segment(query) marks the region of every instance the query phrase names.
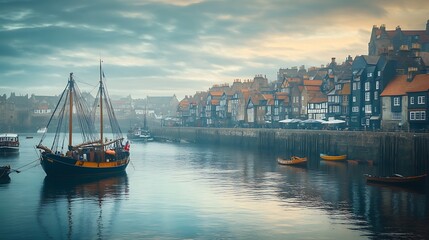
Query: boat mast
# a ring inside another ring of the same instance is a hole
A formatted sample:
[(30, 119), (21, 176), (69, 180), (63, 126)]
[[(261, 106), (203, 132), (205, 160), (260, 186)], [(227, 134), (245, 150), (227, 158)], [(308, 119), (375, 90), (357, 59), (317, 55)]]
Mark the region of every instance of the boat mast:
[(69, 96), (70, 100), (69, 113), (69, 148), (71, 148), (72, 144), (72, 122), (73, 104), (73, 90), (74, 86), (73, 73), (70, 73), (69, 86)]
[(146, 97), (145, 109), (144, 118), (144, 127), (143, 125), (144, 129), (145, 131), (147, 128), (147, 115), (146, 117), (147, 111), (147, 98), (149, 97)]
[(100, 95), (100, 142), (103, 143), (103, 98), (102, 100), (103, 95), (103, 91), (102, 76), (101, 59), (100, 60), (100, 85), (99, 89)]

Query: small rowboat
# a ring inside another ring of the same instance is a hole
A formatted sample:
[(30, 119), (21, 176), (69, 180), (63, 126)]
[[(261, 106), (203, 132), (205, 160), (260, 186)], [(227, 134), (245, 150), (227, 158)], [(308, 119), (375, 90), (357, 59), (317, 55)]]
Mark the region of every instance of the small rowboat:
[(322, 160), (331, 161), (342, 161), (346, 159), (347, 157), (347, 155), (334, 155), (320, 154), (320, 158), (324, 159)]
[(295, 156), (292, 156), (291, 159), (285, 159), (279, 158), (278, 157), (277, 162), (282, 165), (301, 166), (306, 166), (307, 160), (307, 158), (303, 158)]
[(379, 176), (365, 175), (367, 183), (379, 183), (395, 185), (408, 186), (415, 186), (420, 184), (424, 184), (427, 174), (420, 175), (414, 176), (410, 176), (406, 177), (399, 174), (394, 174), (393, 176), (381, 177)]

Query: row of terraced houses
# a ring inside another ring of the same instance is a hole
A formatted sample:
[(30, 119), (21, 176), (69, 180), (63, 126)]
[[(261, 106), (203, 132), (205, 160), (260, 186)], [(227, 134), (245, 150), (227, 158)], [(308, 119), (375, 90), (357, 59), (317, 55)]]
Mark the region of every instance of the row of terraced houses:
[(358, 130), (366, 129), (377, 130), (429, 130), (428, 111), (429, 79), (429, 19), (424, 30), (402, 30), (399, 26), (394, 30), (387, 30), (384, 25), (373, 27), (368, 47), (368, 55), (361, 55), (353, 58), (349, 56), (339, 64), (334, 57), (328, 64), (318, 67), (312, 67), (307, 69), (303, 66), (283, 69), (278, 69), (277, 79), (270, 82), (264, 75), (258, 75), (250, 80), (236, 80), (231, 84), (215, 85), (207, 91), (198, 92), (191, 96), (187, 96), (179, 102), (177, 113), (182, 126), (242, 127), (278, 127), (282, 125), (279, 121), (286, 119), (339, 119), (345, 121), (346, 128)]

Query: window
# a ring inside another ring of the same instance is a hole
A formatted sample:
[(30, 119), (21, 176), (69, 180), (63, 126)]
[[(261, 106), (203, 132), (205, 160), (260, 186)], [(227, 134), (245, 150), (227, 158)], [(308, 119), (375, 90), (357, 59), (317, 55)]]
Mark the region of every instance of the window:
[(425, 96), (418, 96), (418, 104), (425, 104)]
[(375, 87), (377, 91), (379, 88), (379, 81), (376, 81), (376, 86)]
[(356, 91), (356, 85), (358, 85), (354, 82), (352, 86), (354, 91), (355, 89)]
[(398, 97), (394, 97), (393, 102), (394, 100), (394, 106), (400, 106), (400, 98)]
[(359, 107), (352, 107), (352, 112), (358, 112), (359, 111)]
[(381, 71), (378, 71), (377, 76), (381, 77), (379, 76), (381, 76)]
[(365, 105), (365, 113), (371, 113), (371, 105)]
[(392, 112), (392, 120), (402, 120), (401, 113), (402, 112)]
[(372, 77), (373, 74), (371, 73), (367, 73), (367, 77)]
[(378, 100), (378, 91), (374, 91), (374, 100)]
[(370, 101), (370, 92), (365, 92), (365, 101)]
[(414, 112), (410, 112), (410, 120), (424, 120), (422, 121), (426, 120), (426, 112), (424, 111), (412, 111)]
[(414, 97), (410, 97), (410, 104), (414, 104)]
[(353, 96), (353, 97), (352, 101), (355, 102), (356, 102), (356, 96)]
[(370, 82), (365, 82), (365, 91), (369, 91), (370, 89)]

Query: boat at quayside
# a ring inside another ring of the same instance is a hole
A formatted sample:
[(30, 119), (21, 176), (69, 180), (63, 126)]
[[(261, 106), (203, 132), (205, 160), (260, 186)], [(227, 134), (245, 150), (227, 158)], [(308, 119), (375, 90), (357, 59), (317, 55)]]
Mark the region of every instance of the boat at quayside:
[(18, 134), (12, 133), (6, 133), (4, 134), (0, 134), (0, 154), (9, 154), (18, 153), (19, 151), (19, 144), (20, 146), (19, 138)]
[[(98, 92), (94, 103), (91, 108), (88, 106), (79, 89), (72, 73), (70, 75), (66, 88), (60, 96), (60, 99), (46, 127), (52, 129), (58, 129), (49, 148), (45, 143), (46, 132), (36, 147), (41, 150), (40, 162), (48, 177), (93, 177), (120, 174), (125, 172), (125, 170), (130, 161), (129, 142), (124, 143), (124, 139), (113, 109), (105, 83), (100, 60), (100, 76)], [(106, 127), (112, 132), (104, 134), (104, 122), (108, 123), (111, 125)], [(48, 126), (54, 122), (59, 125), (52, 128)]]

